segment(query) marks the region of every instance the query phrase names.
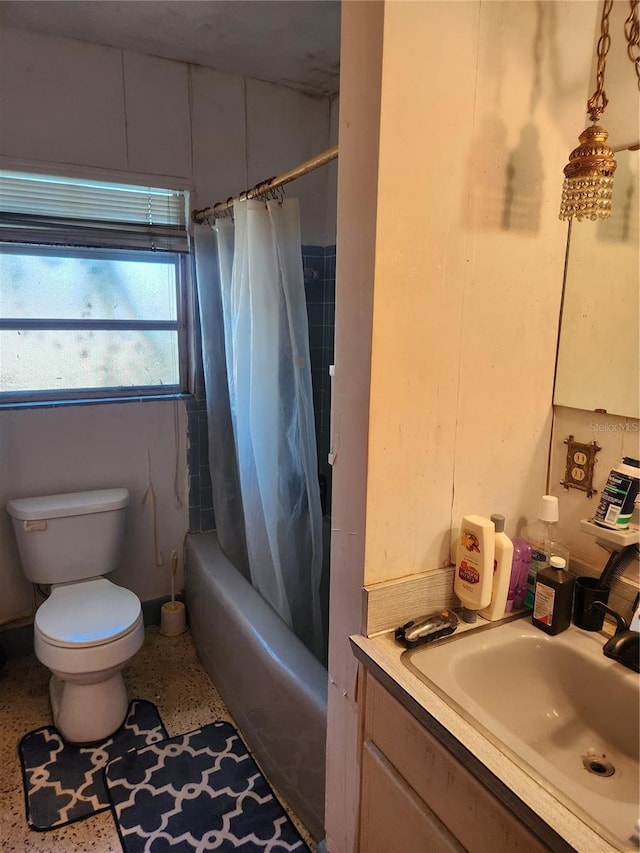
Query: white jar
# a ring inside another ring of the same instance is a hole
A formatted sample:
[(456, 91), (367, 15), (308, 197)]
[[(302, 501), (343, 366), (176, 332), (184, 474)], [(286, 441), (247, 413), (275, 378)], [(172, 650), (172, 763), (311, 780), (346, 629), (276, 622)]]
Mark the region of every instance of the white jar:
[(640, 460), (629, 457), (624, 457), (621, 462), (611, 471), (594, 517), (595, 523), (601, 526), (613, 529), (621, 530), (629, 528), (629, 523), (640, 486)]

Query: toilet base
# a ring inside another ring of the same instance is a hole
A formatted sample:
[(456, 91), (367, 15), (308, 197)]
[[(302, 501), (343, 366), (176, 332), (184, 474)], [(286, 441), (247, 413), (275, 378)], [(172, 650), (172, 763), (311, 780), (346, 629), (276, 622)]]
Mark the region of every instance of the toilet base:
[(124, 722), (128, 707), (128, 701), (121, 670), (104, 680), (96, 683), (81, 683), (63, 680), (54, 674), (50, 679), (49, 692), (55, 726), (67, 742), (81, 744), (104, 740), (114, 733)]

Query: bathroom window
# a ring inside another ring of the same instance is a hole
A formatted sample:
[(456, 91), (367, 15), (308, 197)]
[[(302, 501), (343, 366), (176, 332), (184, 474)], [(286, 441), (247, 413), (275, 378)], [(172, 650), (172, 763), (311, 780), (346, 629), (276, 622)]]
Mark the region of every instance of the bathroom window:
[(185, 191), (113, 184), (0, 171), (0, 404), (46, 401), (171, 395), (186, 390), (188, 351), (186, 314), (188, 241)]

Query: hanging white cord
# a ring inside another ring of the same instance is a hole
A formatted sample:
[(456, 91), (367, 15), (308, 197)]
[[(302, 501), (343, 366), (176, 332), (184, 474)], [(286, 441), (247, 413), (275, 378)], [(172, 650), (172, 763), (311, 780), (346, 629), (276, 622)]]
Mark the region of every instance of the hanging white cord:
[(178, 401), (174, 401), (173, 407), (174, 415), (174, 441), (175, 457), (174, 480), (174, 493), (178, 506), (182, 508), (182, 490), (179, 484), (180, 454), (181, 449), (180, 434), (180, 428), (178, 406)]
[(162, 553), (159, 547), (157, 527), (157, 500), (151, 477), (151, 464), (149, 451), (147, 448), (148, 466), (148, 476), (149, 480), (147, 489), (143, 497), (141, 502), (144, 507), (148, 498), (150, 497), (152, 517), (152, 528), (155, 565), (159, 567), (164, 564)]

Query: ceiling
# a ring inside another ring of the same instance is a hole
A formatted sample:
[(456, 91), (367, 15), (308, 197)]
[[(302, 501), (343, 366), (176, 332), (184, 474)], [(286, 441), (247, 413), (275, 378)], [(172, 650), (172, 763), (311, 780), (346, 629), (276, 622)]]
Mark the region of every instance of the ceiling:
[(208, 66), (217, 70), (286, 85), (307, 93), (326, 96), (336, 93), (339, 87), (340, 0), (122, 0), (0, 0), (0, 21), (3, 25), (87, 41), (171, 59)]

